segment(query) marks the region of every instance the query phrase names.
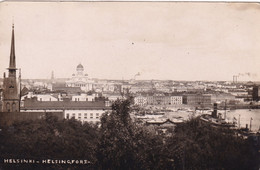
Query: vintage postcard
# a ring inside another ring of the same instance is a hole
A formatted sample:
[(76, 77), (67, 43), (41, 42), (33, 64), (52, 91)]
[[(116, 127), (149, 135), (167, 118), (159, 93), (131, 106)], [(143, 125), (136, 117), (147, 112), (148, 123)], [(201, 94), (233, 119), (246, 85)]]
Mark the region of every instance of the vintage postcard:
[(260, 90), (260, 4), (252, 2), (146, 2), (30, 2), (5, 1), (0, 3), (0, 139), (0, 169), (260, 169), (260, 105), (259, 100)]

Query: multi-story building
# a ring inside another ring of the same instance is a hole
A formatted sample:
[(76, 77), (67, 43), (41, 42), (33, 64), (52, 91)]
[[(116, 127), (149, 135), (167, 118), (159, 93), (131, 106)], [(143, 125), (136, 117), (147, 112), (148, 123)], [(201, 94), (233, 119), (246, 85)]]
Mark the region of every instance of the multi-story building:
[(26, 99), (28, 100), (25, 100), (23, 105), (21, 108), (21, 112), (63, 112), (63, 115), (65, 119), (75, 118), (76, 119), (83, 122), (90, 122), (95, 123), (100, 122), (100, 119), (103, 114), (107, 111), (111, 110), (111, 107), (109, 106), (109, 102), (105, 101), (38, 101), (30, 99)]
[(65, 113), (64, 114), (66, 119), (76, 118), (74, 119), (81, 121), (82, 123), (87, 122), (92, 123), (96, 123), (100, 122), (100, 120), (101, 116), (106, 112), (102, 109), (100, 109), (96, 108), (98, 109), (94, 109), (90, 110), (89, 109), (81, 110), (83, 109), (79, 110), (65, 110)]
[(182, 96), (170, 96), (170, 99), (171, 103), (170, 101), (171, 105), (179, 105), (183, 104), (183, 100)]
[(183, 95), (183, 104), (191, 105), (194, 106), (202, 106), (202, 107), (211, 105), (211, 95), (203, 94), (185, 94), (187, 95)]
[(136, 96), (134, 99), (134, 103), (137, 105), (142, 106), (146, 106), (148, 104), (147, 99), (147, 98), (148, 97), (144, 96), (138, 95), (140, 96)]
[(147, 97), (147, 104), (150, 105), (154, 105), (154, 102), (153, 95), (149, 94)]
[(181, 95), (174, 95), (166, 93), (158, 93), (154, 94), (141, 94), (137, 96), (134, 98), (135, 104), (142, 106), (149, 105), (181, 105), (183, 100)]
[(165, 105), (167, 102), (167, 100), (164, 94), (155, 94), (153, 97), (153, 105)]

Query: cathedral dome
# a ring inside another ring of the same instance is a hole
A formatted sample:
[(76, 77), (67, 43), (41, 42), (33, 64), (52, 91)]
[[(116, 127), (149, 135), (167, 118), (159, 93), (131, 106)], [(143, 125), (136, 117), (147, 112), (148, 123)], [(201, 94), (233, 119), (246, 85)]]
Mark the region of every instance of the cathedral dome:
[(77, 69), (84, 69), (83, 65), (81, 64), (80, 63), (77, 67)]

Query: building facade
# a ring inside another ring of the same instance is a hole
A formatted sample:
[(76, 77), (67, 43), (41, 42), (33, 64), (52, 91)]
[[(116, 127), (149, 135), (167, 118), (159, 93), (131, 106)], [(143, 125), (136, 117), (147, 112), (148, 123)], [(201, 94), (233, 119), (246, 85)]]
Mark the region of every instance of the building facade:
[(183, 101), (182, 96), (172, 96), (170, 97), (171, 101), (171, 105), (179, 105), (183, 104)]
[(51, 113), (59, 112), (63, 112), (63, 118), (68, 119), (74, 118), (84, 123), (85, 122), (96, 123), (100, 122), (100, 119), (103, 114), (112, 109), (107, 101), (40, 101), (28, 99), (26, 100), (25, 100), (23, 105), (21, 108), (21, 112), (53, 112)]
[(146, 106), (148, 104), (147, 99), (147, 98), (148, 97), (144, 96), (138, 95), (140, 96), (136, 96), (134, 99), (134, 103), (137, 105), (142, 106)]
[(195, 106), (202, 106), (200, 107), (210, 106), (211, 104), (211, 95), (203, 94), (186, 94), (188, 95), (184, 95), (183, 98), (183, 104), (185, 104)]
[(93, 86), (94, 82), (93, 80), (89, 79), (88, 74), (84, 74), (84, 68), (82, 64), (79, 64), (76, 69), (76, 74), (72, 74), (72, 78), (70, 80), (66, 81), (66, 87), (80, 87), (81, 90), (87, 92), (87, 91), (91, 91), (93, 90)]
[(65, 110), (64, 117), (65, 115), (65, 119), (69, 119), (74, 118), (77, 120), (81, 121), (82, 123), (86, 122), (91, 123), (96, 123), (100, 122), (101, 115), (102, 116), (105, 112), (105, 110), (101, 109), (94, 109), (92, 110)]

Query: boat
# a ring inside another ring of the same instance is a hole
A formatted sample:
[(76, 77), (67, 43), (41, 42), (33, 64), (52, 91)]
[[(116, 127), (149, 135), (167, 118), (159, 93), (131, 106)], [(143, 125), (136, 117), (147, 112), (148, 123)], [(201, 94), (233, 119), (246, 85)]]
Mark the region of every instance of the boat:
[(201, 121), (202, 120), (204, 122), (209, 123), (215, 126), (224, 127), (235, 127), (235, 124), (229, 123), (224, 119), (219, 118), (215, 118), (210, 115), (206, 114), (204, 114), (199, 117)]

